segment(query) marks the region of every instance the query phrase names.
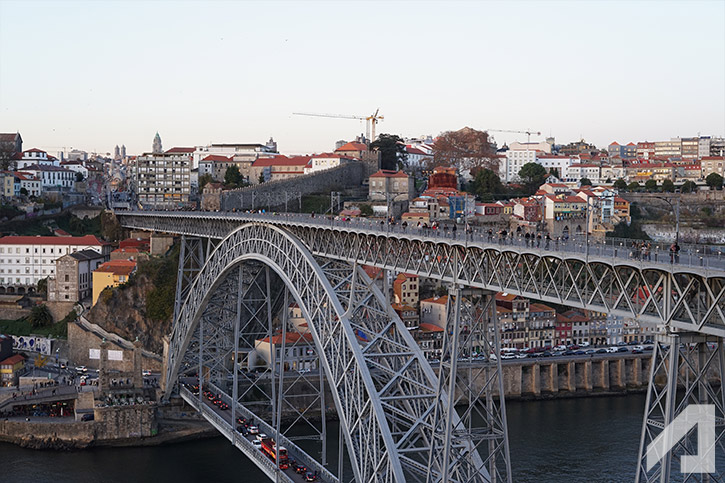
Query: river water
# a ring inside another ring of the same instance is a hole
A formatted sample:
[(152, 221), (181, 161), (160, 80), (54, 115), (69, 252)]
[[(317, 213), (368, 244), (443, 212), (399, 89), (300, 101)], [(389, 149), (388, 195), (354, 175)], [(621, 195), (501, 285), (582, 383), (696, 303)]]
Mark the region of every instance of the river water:
[[(508, 402), (507, 407), (514, 482), (616, 482), (633, 481), (645, 400), (644, 394), (617, 397), (583, 398), (544, 401)], [(58, 452), (31, 450), (0, 443), (0, 482), (29, 483), (113, 483), (146, 482), (153, 483), (176, 482), (261, 482), (266, 480), (263, 474), (226, 440), (219, 438), (148, 448), (107, 448), (70, 452)], [(330, 454), (337, 446), (336, 437), (330, 436)], [(336, 471), (336, 455), (331, 455), (331, 470)], [(331, 424), (328, 433), (336, 436), (336, 425)]]

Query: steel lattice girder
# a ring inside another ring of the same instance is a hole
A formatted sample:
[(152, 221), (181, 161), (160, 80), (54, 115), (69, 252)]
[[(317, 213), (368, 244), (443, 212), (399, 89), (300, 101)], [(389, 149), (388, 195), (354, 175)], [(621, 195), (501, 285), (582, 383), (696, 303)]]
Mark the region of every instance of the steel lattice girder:
[[(186, 352), (202, 313), (215, 292), (215, 288), (232, 268), (246, 260), (258, 260), (272, 268), (286, 284), (308, 322), (340, 416), (357, 481), (402, 481), (420, 479), (430, 470), (426, 465), (434, 422), (430, 408), (437, 397), (435, 374), (407, 329), (391, 308), (386, 306), (382, 295), (359, 267), (346, 266), (338, 262), (326, 264), (323, 270), (302, 243), (279, 228), (260, 224), (248, 224), (237, 229), (218, 245), (194, 283), (175, 323), (170, 344), (167, 381), (176, 381), (181, 359)], [(462, 435), (458, 444), (473, 446)], [(475, 460), (479, 454), (473, 450), (468, 456)], [(480, 462), (472, 461), (471, 467), (481, 467)]]
[[(536, 252), (520, 247), (447, 240), (364, 229), (329, 227), (271, 216), (263, 222), (282, 227), (297, 236), (313, 254), (340, 260), (401, 271), (452, 283), (493, 291), (502, 291), (538, 300), (634, 318), (656, 324), (664, 324), (677, 329), (725, 337), (725, 272), (721, 269), (709, 269), (663, 264), (642, 267), (628, 260), (553, 252)], [(194, 213), (131, 213), (118, 215), (125, 227), (213, 238), (223, 238), (246, 220), (254, 220), (253, 216), (233, 214), (223, 217), (210, 217)]]
[[(636, 482), (659, 483), (670, 482), (672, 473), (680, 472), (680, 464), (684, 455), (704, 455), (707, 448), (700, 448), (696, 435), (703, 429), (690, 428), (684, 437), (673, 442), (674, 446), (651, 469), (647, 471), (647, 451), (649, 446), (680, 413), (690, 404), (712, 404), (715, 411), (715, 438), (713, 451), (716, 456), (716, 472), (710, 475), (694, 474), (684, 474), (681, 481), (725, 481), (725, 472), (722, 468), (722, 457), (725, 452), (725, 386), (719, 381), (713, 381), (713, 374), (725, 374), (725, 348), (723, 339), (684, 333), (675, 335), (658, 335), (654, 349), (644, 418), (640, 443)], [(660, 376), (665, 384), (660, 384)]]

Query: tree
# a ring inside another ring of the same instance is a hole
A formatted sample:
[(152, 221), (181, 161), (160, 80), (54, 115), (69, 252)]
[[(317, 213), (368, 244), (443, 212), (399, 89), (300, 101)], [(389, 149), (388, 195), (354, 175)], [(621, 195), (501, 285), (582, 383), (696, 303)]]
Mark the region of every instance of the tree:
[(471, 183), (471, 187), (469, 191), (483, 199), (493, 199), (493, 195), (505, 193), (505, 189), (499, 177), (493, 170), (483, 168), (478, 170), (473, 181)]
[(498, 171), (498, 163), (495, 157), (495, 150), (489, 139), (487, 132), (475, 130), (468, 127), (465, 127), (457, 131), (450, 131), (442, 133), (436, 140), (433, 147), (433, 166), (444, 166), (459, 167), (463, 169), (484, 168)]
[(645, 189), (648, 191), (656, 191), (658, 187), (657, 182), (657, 181), (653, 179), (650, 179), (646, 181), (645, 185)]
[(360, 205), (359, 209), (360, 209), (362, 217), (363, 216), (372, 216), (373, 214), (373, 210), (372, 206), (368, 204), (363, 204), (365, 205)]
[(388, 134), (380, 134), (376, 140), (370, 144), (370, 149), (381, 153), (381, 168), (388, 170), (397, 170), (400, 161), (405, 167), (407, 159), (407, 153), (403, 139), (396, 135)]
[(529, 190), (533, 191), (546, 181), (547, 175), (546, 169), (542, 166), (532, 162), (524, 164), (518, 174)]
[(266, 180), (263, 172), (261, 172), (259, 176), (258, 181), (260, 184), (264, 183)]
[(199, 190), (200, 194), (202, 192), (204, 187), (209, 183), (214, 181), (212, 175), (208, 173), (206, 173), (199, 177)]
[(20, 194), (24, 196), (27, 196), (28, 194), (28, 192), (26, 188), (22, 187), (20, 190)]
[(626, 181), (621, 178), (619, 178), (614, 182), (613, 186), (614, 188), (622, 191), (627, 189), (627, 185)]
[(651, 238), (642, 229), (638, 222), (632, 222), (629, 226), (624, 220), (615, 226), (613, 231), (605, 233), (607, 237), (623, 238), (645, 240), (650, 240)]
[(35, 328), (44, 327), (52, 324), (53, 320), (51, 312), (45, 304), (41, 304), (33, 307), (29, 316), (28, 317), (28, 322)]
[(80, 172), (76, 172), (75, 175), (75, 181), (78, 182), (82, 182), (84, 179), (83, 174)]
[(665, 179), (662, 184), (661, 189), (664, 192), (670, 192), (670, 193), (675, 191), (675, 186), (672, 180), (668, 179)]
[(585, 177), (580, 179), (580, 186), (592, 186), (592, 182), (587, 178)]
[(41, 279), (37, 282), (36, 289), (37, 293), (43, 295), (44, 297), (47, 296), (47, 277), (42, 279)]
[(712, 172), (708, 175), (705, 180), (706, 184), (712, 189), (721, 189), (723, 185), (723, 177), (717, 173)]
[(680, 189), (681, 193), (689, 193), (697, 191), (697, 184), (694, 182), (690, 180), (686, 180), (682, 185)]
[(630, 191), (636, 191), (640, 189), (641, 189), (641, 185), (637, 182), (632, 182), (627, 185), (627, 189)]
[(238, 166), (234, 165), (228, 167), (225, 173), (224, 179), (224, 183), (228, 186), (234, 188), (242, 186), (244, 181), (243, 177), (240, 172)]

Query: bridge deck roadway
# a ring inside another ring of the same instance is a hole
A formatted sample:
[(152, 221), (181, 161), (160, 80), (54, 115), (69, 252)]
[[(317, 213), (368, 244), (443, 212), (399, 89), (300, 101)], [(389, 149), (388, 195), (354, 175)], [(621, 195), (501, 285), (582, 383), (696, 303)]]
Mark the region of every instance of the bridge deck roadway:
[[(221, 433), (228, 439), (265, 473), (272, 480), (276, 480), (277, 470), (275, 463), (265, 454), (252, 444), (255, 435), (244, 435), (236, 430), (237, 425), (232, 420), (232, 410), (221, 410), (215, 406), (202, 395), (200, 407), (198, 395), (194, 395), (187, 387), (182, 386), (179, 393), (183, 399), (198, 411)], [(317, 471), (318, 476), (316, 481), (321, 482), (338, 483), (338, 479), (314, 459), (295, 444), (286, 438), (282, 436), (279, 443), (286, 448), (290, 459), (294, 459), (299, 464), (303, 464), (312, 472)], [(237, 417), (243, 417), (249, 420), (253, 420), (255, 425), (259, 427), (261, 433), (265, 434), (274, 439), (275, 431), (270, 425), (243, 406), (237, 403), (235, 413)], [(293, 468), (279, 471), (281, 481), (299, 483), (306, 482), (304, 475), (295, 473)], [(231, 398), (218, 387), (211, 385), (210, 389), (216, 394), (220, 394), (227, 404), (232, 404)], [(194, 379), (182, 378), (181, 382), (191, 383)]]
[(671, 328), (725, 337), (725, 246), (683, 244), (678, 259), (671, 260), (667, 245), (654, 243), (647, 259), (630, 246), (635, 240), (606, 238), (603, 242), (578, 238), (529, 243), (519, 237), (501, 239), (480, 229), (449, 231), (381, 224), (366, 219), (340, 220), (288, 213), (260, 214), (219, 212), (119, 212), (122, 225), (131, 228), (215, 239), (221, 239), (243, 224), (251, 222), (264, 223), (285, 228), (300, 239), (314, 255), (413, 274), (486, 290), (506, 292), (537, 300), (604, 312), (656, 324), (669, 324)]
[[(125, 227), (221, 239), (242, 223), (249, 222), (265, 222), (277, 225), (340, 230), (375, 235), (426, 240), (437, 242), (460, 243), (483, 248), (492, 247), (525, 253), (564, 255), (584, 260), (595, 258), (604, 261), (624, 262), (638, 268), (658, 268), (676, 272), (685, 268), (695, 269), (699, 272), (725, 273), (725, 246), (697, 244), (682, 244), (677, 263), (670, 259), (669, 243), (651, 242), (652, 248), (647, 259), (632, 250), (631, 245), (642, 240), (607, 238), (603, 240), (588, 239), (583, 235), (572, 236), (566, 240), (541, 240), (538, 246), (534, 241), (527, 243), (525, 238), (518, 236), (501, 238), (495, 233), (491, 239), (486, 231), (475, 226), (468, 234), (461, 224), (457, 231), (438, 229), (420, 229), (412, 225), (405, 228), (400, 224), (390, 225), (363, 218), (345, 221), (304, 214), (288, 213), (261, 214), (257, 213), (213, 212), (122, 212), (116, 214), (122, 218)], [(171, 220), (175, 219), (204, 222), (203, 224), (187, 223), (154, 223), (154, 218)], [(148, 221), (134, 221), (132, 217), (145, 217)]]

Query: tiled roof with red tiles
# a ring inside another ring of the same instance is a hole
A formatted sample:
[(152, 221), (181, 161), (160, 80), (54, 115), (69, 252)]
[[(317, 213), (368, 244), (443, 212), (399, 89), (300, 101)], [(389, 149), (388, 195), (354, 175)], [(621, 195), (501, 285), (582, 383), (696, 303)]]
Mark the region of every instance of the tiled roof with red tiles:
[(381, 177), (390, 178), (408, 178), (407, 174), (401, 171), (383, 170), (382, 169), (377, 172), (369, 176), (372, 178), (374, 177), (377, 178)]
[(0, 238), (0, 244), (11, 245), (75, 245), (79, 246), (84, 245), (109, 245), (109, 243), (99, 239), (93, 235), (87, 235), (80, 237), (67, 237), (45, 236), (7, 236)]
[(114, 260), (103, 263), (94, 272), (99, 272), (112, 273), (119, 276), (127, 276), (134, 272), (136, 268), (136, 262), (128, 260)]
[(349, 142), (334, 151), (336, 152), (349, 152), (364, 151), (368, 151), (368, 148), (366, 144), (355, 142)]
[(433, 324), (427, 323), (422, 323), (420, 324), (419, 325), (419, 329), (425, 332), (442, 332), (445, 330), (444, 329)]
[(201, 160), (202, 162), (206, 161), (213, 162), (229, 162), (233, 159), (233, 155), (232, 157), (228, 157), (220, 155), (209, 155), (207, 156)]
[(0, 361), (0, 366), (13, 366), (25, 360), (24, 356), (20, 354), (16, 354), (9, 357), (2, 361)]
[(166, 153), (164, 154), (175, 154), (192, 153), (196, 151), (196, 148), (192, 147), (173, 147), (164, 152)]
[(43, 153), (47, 154), (48, 153), (44, 151), (37, 148), (33, 148), (22, 152), (25, 153), (36, 152)]
[(609, 145), (612, 146), (619, 146), (619, 144), (615, 141), (614, 141)]
[(434, 303), (444, 305), (447, 303), (448, 298), (447, 294), (443, 296), (439, 297), (434, 297), (422, 300), (421, 299), (421, 303)]

